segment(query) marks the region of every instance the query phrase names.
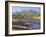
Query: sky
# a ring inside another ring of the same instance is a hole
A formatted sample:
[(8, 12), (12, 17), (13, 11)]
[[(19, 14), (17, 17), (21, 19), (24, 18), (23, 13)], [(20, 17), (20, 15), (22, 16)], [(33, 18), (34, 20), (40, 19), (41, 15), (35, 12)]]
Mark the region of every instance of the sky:
[(13, 13), (17, 11), (18, 12), (20, 12), (24, 10), (32, 10), (38, 12), (40, 12), (40, 7), (26, 7), (16, 6), (12, 6), (12, 11)]

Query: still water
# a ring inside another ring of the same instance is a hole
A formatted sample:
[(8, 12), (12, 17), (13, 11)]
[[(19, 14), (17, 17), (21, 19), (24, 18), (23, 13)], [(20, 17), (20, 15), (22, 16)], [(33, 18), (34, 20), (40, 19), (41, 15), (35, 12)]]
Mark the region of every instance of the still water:
[(32, 27), (32, 29), (40, 29), (40, 20), (34, 20), (24, 19), (19, 20), (25, 24), (23, 25), (27, 25), (27, 23), (30, 23)]

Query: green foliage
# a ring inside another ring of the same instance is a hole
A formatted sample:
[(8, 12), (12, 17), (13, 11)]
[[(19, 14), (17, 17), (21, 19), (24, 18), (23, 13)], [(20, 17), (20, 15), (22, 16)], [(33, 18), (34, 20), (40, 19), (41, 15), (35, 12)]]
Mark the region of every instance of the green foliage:
[(41, 16), (39, 15), (41, 14), (36, 14), (28, 13), (22, 14), (18, 13), (17, 15), (13, 15), (12, 18), (15, 19), (20, 19), (24, 18), (33, 19), (33, 17)]

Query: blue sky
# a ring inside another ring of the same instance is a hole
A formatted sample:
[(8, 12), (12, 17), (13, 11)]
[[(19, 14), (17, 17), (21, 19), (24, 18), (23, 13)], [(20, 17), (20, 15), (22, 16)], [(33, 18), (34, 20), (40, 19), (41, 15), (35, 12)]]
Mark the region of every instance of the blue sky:
[(13, 13), (17, 11), (20, 12), (24, 10), (32, 10), (38, 12), (40, 12), (40, 7), (26, 7), (16, 6), (12, 6), (12, 9)]

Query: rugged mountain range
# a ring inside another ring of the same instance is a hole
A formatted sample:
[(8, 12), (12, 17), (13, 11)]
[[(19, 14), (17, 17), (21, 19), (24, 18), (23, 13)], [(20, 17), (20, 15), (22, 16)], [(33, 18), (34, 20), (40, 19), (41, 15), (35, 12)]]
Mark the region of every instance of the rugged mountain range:
[(24, 10), (20, 12), (17, 11), (13, 13), (13, 15), (22, 14), (32, 14), (39, 15), (40, 13), (41, 12), (37, 12), (32, 10)]

